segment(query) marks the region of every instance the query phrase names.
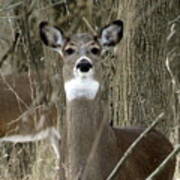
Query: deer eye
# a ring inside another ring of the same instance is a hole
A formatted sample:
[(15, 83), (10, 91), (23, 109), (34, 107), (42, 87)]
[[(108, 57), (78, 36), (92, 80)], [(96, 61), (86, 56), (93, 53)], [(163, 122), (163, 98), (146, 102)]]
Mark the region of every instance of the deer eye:
[(68, 48), (63, 51), (68, 55), (73, 55), (71, 54), (75, 53), (75, 49), (71, 48)]
[(96, 55), (100, 54), (100, 48), (95, 47), (91, 49), (92, 54)]

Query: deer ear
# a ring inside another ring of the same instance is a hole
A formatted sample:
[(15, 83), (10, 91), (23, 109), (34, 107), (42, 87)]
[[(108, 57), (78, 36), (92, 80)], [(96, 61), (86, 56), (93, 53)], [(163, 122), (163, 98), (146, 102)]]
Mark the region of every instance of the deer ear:
[(53, 26), (49, 26), (47, 22), (41, 22), (39, 26), (40, 35), (41, 39), (45, 45), (52, 48), (57, 51), (61, 53), (62, 47), (63, 46), (65, 42), (65, 38), (63, 34), (63, 31), (57, 27)]
[(99, 40), (101, 45), (104, 46), (110, 47), (114, 46), (120, 41), (123, 36), (123, 22), (121, 20), (117, 20), (115, 21), (101, 29), (100, 33), (100, 37)]

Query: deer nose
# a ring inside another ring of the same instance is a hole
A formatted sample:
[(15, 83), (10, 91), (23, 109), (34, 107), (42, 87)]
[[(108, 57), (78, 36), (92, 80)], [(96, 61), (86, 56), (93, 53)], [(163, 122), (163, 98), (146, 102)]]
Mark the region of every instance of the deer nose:
[(92, 65), (88, 60), (84, 59), (83, 59), (77, 64), (76, 68), (80, 70), (81, 72), (85, 73), (89, 71), (92, 67)]

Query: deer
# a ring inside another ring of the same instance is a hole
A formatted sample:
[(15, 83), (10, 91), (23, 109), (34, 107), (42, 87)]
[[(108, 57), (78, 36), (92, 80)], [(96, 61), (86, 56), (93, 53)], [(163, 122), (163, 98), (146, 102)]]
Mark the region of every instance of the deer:
[[(59, 132), (57, 129), (57, 113), (55, 105), (52, 102), (51, 105), (46, 105), (41, 102), (37, 102), (42, 100), (33, 99), (32, 94), (32, 90), (35, 95), (35, 89), (38, 84), (34, 82), (38, 75), (34, 73), (28, 74), (30, 73), (23, 73), (19, 75), (7, 75), (5, 76), (1, 74), (0, 81), (1, 88), (0, 89), (0, 143), (5, 142), (19, 143), (34, 142), (39, 141), (44, 139), (48, 139), (53, 148), (57, 160), (60, 159), (60, 151), (59, 149), (61, 141), (61, 137)], [(48, 87), (48, 82), (43, 82), (44, 87), (47, 91)], [(51, 90), (50, 91), (45, 93), (52, 95)], [(39, 98), (43, 100), (43, 97)]]
[[(59, 53), (63, 61), (63, 72), (64, 86), (66, 101), (66, 132), (62, 135), (62, 139), (65, 138), (65, 142), (67, 146), (65, 154), (65, 179), (72, 180), (105, 180), (111, 172), (128, 148), (144, 130), (144, 128), (138, 127), (114, 127), (110, 125), (107, 112), (108, 110), (107, 104), (102, 97), (102, 95), (104, 88), (103, 83), (105, 80), (102, 72), (103, 70), (102, 65), (103, 55), (106, 50), (114, 47), (119, 43), (123, 36), (123, 21), (119, 20), (116, 20), (105, 26), (95, 35), (92, 33), (79, 33), (68, 36), (64, 35), (63, 30), (56, 26), (51, 25), (45, 21), (41, 22), (39, 26), (40, 37), (44, 45)], [(173, 150), (173, 146), (167, 138), (157, 130), (153, 129), (146, 137), (142, 139), (138, 146), (136, 147), (127, 160), (117, 173), (115, 180), (145, 180), (161, 163), (169, 154)], [(175, 161), (174, 159), (157, 175), (156, 180), (172, 180), (175, 167)]]

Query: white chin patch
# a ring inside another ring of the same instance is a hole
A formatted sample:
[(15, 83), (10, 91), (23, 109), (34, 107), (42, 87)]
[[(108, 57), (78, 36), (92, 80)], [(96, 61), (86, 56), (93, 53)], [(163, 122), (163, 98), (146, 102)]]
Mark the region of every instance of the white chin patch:
[(65, 83), (64, 87), (65, 89), (66, 97), (68, 101), (73, 101), (71, 100), (82, 98), (93, 99), (95, 98), (97, 93), (99, 89), (99, 82), (95, 80), (91, 77), (89, 77), (85, 76), (85, 73), (83, 73), (79, 76), (76, 76), (72, 79), (66, 82)]

